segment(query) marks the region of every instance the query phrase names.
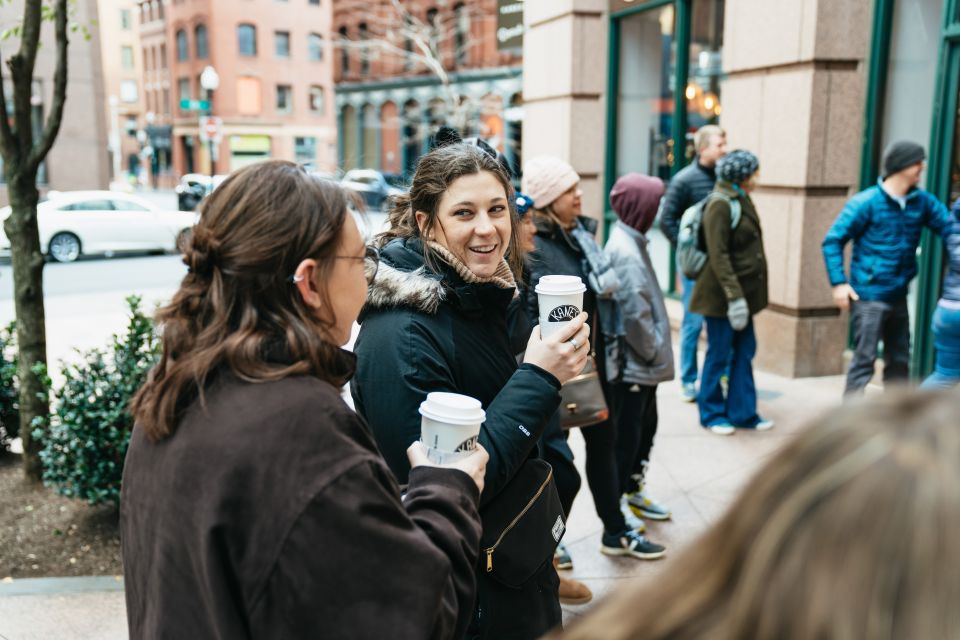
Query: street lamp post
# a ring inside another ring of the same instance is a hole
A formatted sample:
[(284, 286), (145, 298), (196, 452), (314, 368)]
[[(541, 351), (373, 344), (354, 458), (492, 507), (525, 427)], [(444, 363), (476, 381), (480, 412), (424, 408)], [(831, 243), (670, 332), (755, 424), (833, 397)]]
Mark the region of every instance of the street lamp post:
[[(220, 82), (220, 78), (213, 66), (207, 65), (201, 74), (200, 79), (201, 86), (206, 92), (206, 98), (208, 102), (208, 107), (206, 111), (206, 115), (213, 116), (212, 101), (213, 92), (219, 87)], [(217, 153), (216, 143), (212, 136), (208, 138), (210, 166), (211, 186), (212, 186), (215, 173), (215, 165)]]

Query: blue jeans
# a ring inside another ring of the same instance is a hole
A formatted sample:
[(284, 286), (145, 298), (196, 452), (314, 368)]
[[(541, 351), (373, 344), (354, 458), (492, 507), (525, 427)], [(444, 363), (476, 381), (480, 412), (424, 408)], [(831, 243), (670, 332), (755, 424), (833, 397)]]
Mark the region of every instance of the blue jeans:
[[(753, 428), (760, 420), (756, 410), (757, 396), (751, 364), (757, 347), (752, 318), (743, 330), (734, 331), (727, 317), (705, 317), (708, 345), (702, 373), (698, 401), (701, 424), (706, 427), (727, 423), (744, 428)], [(725, 399), (721, 385), (720, 379), (729, 365), (728, 391)]]
[(693, 290), (695, 281), (686, 277), (678, 268), (682, 285), (682, 302), (684, 311), (680, 331), (680, 354), (681, 380), (683, 384), (695, 384), (698, 377), (698, 344), (704, 320), (702, 315), (690, 312), (689, 305)]
[(949, 388), (955, 386), (960, 380), (960, 309), (955, 309), (948, 306), (938, 305), (933, 317), (932, 326), (935, 341), (936, 355), (935, 371), (922, 383), (921, 388), (926, 389)]

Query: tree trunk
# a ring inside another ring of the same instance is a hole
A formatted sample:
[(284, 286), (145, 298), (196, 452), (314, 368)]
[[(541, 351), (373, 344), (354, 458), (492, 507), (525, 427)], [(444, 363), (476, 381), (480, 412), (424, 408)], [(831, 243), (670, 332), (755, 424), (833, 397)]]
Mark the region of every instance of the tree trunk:
[(44, 259), (39, 246), (39, 235), (36, 220), (39, 197), (35, 175), (22, 175), (11, 166), (6, 173), (10, 178), (8, 188), (12, 212), (3, 225), (11, 246), (19, 352), (20, 408), (20, 434), (23, 441), (25, 473), (26, 477), (37, 481), (41, 479), (42, 469), (39, 457), (39, 445), (32, 436), (32, 423), (36, 417), (46, 418), (49, 412), (46, 391), (41, 380), (33, 370), (37, 363), (47, 364), (43, 280)]

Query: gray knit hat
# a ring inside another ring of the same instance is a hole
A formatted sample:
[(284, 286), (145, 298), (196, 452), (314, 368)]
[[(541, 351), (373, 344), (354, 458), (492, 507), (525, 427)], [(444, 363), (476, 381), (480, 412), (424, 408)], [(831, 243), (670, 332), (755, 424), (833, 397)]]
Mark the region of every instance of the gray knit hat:
[(719, 160), (717, 162), (715, 171), (718, 178), (722, 179), (728, 182), (739, 184), (747, 180), (759, 168), (759, 160), (754, 154), (746, 150), (739, 149), (730, 152)]
[(919, 144), (909, 141), (897, 141), (888, 145), (883, 154), (882, 163), (882, 176), (884, 179), (902, 170), (925, 160), (926, 157), (924, 148)]

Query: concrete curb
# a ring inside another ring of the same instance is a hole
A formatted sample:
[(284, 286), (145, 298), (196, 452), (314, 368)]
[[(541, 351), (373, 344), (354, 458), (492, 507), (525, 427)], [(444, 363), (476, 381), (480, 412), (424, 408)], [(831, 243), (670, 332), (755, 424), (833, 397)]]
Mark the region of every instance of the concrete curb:
[(0, 582), (0, 597), (31, 595), (51, 595), (96, 592), (108, 592), (123, 591), (124, 587), (122, 576), (84, 576), (82, 577), (64, 577), (21, 579), (14, 579)]

